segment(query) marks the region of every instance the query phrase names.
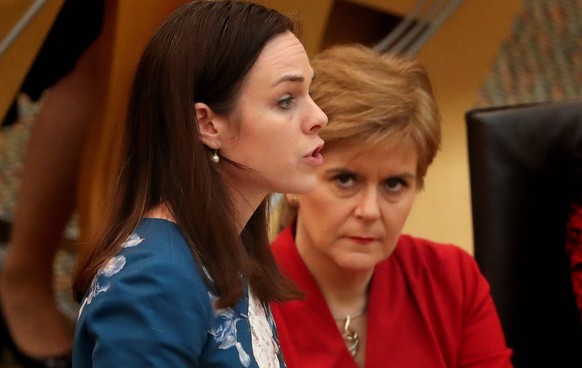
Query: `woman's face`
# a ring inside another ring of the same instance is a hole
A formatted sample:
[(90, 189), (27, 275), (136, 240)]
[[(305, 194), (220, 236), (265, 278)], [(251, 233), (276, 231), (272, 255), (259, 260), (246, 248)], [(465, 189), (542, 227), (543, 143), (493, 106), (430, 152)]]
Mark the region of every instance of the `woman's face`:
[(316, 174), (318, 182), (315, 190), (308, 194), (298, 196), (298, 211), (296, 235), (296, 241), (299, 252), (309, 269), (346, 272), (371, 272), (377, 264), (390, 256), (396, 245), (417, 193), (416, 184), (417, 153), (410, 145), (400, 143), (378, 145), (366, 150), (343, 146), (333, 147), (326, 151), (324, 164), (316, 169)]
[(323, 144), (318, 134), (319, 130), (327, 124), (327, 117), (310, 97), (309, 90), (314, 74), (303, 46), (291, 31), (277, 36), (267, 43), (253, 67), (249, 72), (242, 87), (235, 111), (228, 118), (230, 127), (229, 134), (221, 142), (220, 155), (245, 166), (251, 170), (241, 170), (229, 165), (222, 165), (226, 178), (248, 197), (252, 196), (253, 192), (262, 197), (269, 192), (283, 192), (304, 193), (313, 189), (316, 183), (315, 170), (323, 161), (319, 152)]

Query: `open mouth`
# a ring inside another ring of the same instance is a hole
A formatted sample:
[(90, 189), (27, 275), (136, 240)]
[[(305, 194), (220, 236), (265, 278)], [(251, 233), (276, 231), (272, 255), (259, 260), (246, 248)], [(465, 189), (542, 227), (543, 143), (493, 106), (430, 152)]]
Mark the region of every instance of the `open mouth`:
[(311, 154), (312, 157), (317, 157), (321, 156), (321, 153), (320, 153), (323, 147), (323, 145), (321, 145), (317, 147)]
[(321, 165), (323, 162), (323, 157), (321, 153), (322, 148), (324, 144), (321, 144), (313, 151), (308, 155), (304, 157), (308, 160), (309, 164), (310, 163), (317, 166)]

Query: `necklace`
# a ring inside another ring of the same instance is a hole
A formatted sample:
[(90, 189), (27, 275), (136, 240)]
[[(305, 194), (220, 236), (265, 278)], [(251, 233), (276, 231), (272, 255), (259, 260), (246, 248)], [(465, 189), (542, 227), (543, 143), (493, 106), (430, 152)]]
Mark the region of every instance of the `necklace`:
[(362, 308), (352, 316), (348, 315), (342, 318), (333, 317), (337, 321), (345, 320), (343, 330), (342, 336), (346, 344), (349, 351), (354, 358), (359, 350), (359, 337), (357, 332), (350, 328), (350, 324), (352, 320), (357, 318), (363, 315), (366, 310), (367, 306), (366, 305)]

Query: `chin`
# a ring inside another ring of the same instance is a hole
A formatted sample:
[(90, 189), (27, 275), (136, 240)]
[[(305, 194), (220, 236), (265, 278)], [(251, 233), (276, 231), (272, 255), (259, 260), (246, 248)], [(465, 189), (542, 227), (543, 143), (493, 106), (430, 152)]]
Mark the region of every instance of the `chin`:
[(317, 183), (317, 179), (314, 174), (312, 177), (305, 177), (295, 180), (290, 183), (286, 183), (285, 190), (279, 191), (282, 193), (305, 194), (312, 192), (316, 187)]
[(367, 266), (362, 266), (364, 265), (360, 266), (356, 266), (344, 267), (342, 269), (344, 273), (352, 275), (362, 274), (373, 273), (375, 268), (375, 264), (373, 267)]
[(373, 271), (376, 266), (379, 263), (365, 260), (360, 260), (350, 259), (343, 263), (338, 264), (338, 266), (347, 272), (352, 272), (356, 273)]

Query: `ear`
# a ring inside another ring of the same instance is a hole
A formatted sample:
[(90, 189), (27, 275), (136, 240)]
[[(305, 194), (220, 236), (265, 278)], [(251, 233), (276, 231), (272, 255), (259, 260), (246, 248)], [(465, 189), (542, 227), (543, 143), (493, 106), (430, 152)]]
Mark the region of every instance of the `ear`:
[(203, 103), (199, 102), (194, 105), (198, 125), (200, 133), (200, 140), (208, 147), (212, 149), (219, 149), (221, 145), (220, 141), (221, 121), (220, 117), (212, 111), (210, 107)]

